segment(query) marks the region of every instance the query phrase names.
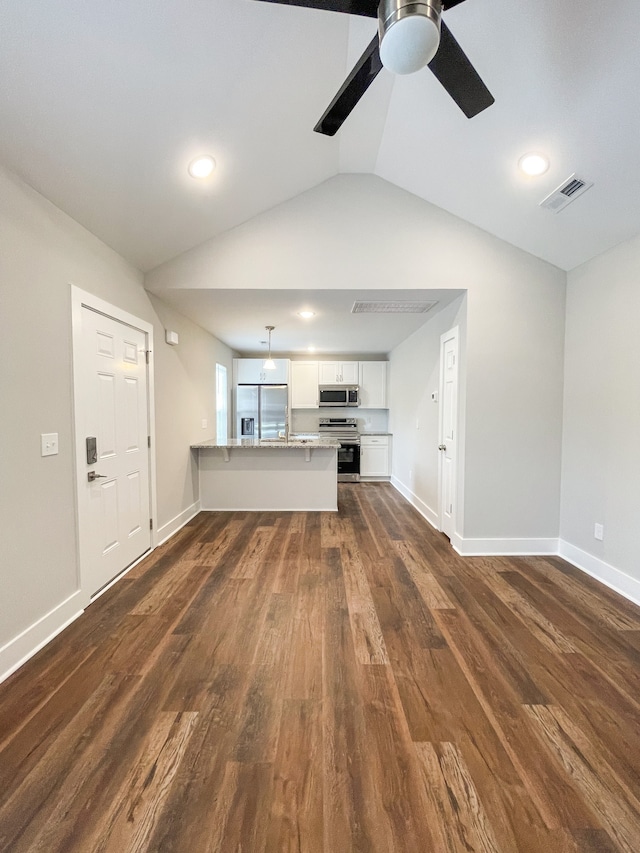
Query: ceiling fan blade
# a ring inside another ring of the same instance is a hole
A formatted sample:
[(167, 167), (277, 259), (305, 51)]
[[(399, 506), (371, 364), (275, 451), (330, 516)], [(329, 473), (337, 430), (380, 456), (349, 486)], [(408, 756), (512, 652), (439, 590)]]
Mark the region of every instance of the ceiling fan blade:
[(437, 53), (428, 66), (438, 80), (468, 118), (473, 117), (493, 104), (495, 100), (479, 76), (444, 22), (442, 20), (440, 44)]
[[(372, 17), (377, 17), (378, 0), (262, 0), (262, 2), (269, 2), (287, 5), (292, 5), (323, 10)], [(462, 2), (462, 0), (457, 0), (457, 2)]]
[(373, 81), (382, 68), (379, 52), (379, 38), (376, 34), (323, 115), (313, 130), (332, 137), (336, 133)]

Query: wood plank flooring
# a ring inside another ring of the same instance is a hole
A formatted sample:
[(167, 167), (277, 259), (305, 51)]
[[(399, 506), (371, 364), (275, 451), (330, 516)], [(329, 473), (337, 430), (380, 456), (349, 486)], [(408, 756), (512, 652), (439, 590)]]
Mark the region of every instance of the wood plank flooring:
[(127, 853), (132, 850), (171, 853), (470, 853), (639, 853), (640, 844), (640, 610), (557, 558), (460, 558), (389, 484), (340, 484), (339, 513), (203, 513), (142, 562), (0, 688), (0, 850), (15, 853)]

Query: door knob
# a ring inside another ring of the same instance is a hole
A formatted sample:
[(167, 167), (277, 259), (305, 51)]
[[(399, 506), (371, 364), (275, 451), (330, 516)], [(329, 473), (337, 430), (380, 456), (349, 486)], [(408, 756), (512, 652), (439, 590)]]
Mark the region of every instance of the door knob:
[(446, 445), (442, 444), (441, 443), (438, 447), (438, 450), (443, 451), (447, 450), (446, 449)]
[(88, 472), (88, 482), (92, 482), (99, 478), (106, 478), (109, 476), (107, 475), (103, 475), (97, 474), (93, 471), (89, 471), (91, 472)]

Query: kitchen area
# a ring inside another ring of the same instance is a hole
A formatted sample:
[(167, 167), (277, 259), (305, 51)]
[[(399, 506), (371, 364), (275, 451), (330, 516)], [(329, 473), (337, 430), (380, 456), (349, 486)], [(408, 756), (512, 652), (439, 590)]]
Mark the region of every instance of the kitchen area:
[(207, 441), (192, 445), (192, 452), (198, 454), (201, 508), (205, 510), (318, 510), (337, 511), (337, 482), (389, 480), (391, 437), (388, 432), (388, 362), (380, 360), (348, 360), (324, 361), (278, 358), (274, 359), (238, 358), (233, 362), (232, 407), (233, 438), (219, 441)]

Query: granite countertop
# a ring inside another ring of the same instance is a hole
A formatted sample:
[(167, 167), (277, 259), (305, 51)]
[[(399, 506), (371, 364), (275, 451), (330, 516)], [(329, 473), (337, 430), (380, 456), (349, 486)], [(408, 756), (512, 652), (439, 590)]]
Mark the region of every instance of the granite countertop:
[(289, 449), (340, 448), (339, 442), (332, 438), (308, 439), (300, 439), (291, 436), (288, 440), (280, 439), (269, 440), (249, 439), (229, 439), (223, 443), (211, 440), (191, 445), (191, 449), (213, 449), (217, 448), (236, 449), (248, 448)]

